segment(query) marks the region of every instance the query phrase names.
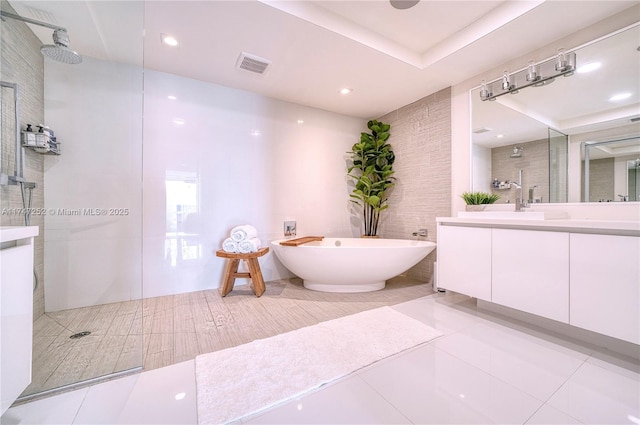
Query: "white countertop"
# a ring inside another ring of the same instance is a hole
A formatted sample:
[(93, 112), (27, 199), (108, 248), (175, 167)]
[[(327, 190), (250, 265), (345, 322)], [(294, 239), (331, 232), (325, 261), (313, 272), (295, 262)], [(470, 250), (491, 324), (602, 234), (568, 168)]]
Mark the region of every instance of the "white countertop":
[(39, 232), (39, 226), (0, 226), (0, 243), (38, 236)]
[(559, 231), (578, 233), (609, 234), (613, 235), (636, 236), (640, 236), (640, 221), (634, 220), (613, 220), (591, 219), (533, 219), (529, 220), (523, 219), (446, 217), (436, 217), (437, 224), (447, 225), (481, 227), (521, 229)]

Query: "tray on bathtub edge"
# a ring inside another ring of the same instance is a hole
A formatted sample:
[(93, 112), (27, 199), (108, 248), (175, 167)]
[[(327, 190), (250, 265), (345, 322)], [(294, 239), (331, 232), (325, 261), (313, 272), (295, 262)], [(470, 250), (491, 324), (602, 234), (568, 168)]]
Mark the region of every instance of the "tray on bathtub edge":
[(304, 237), (282, 241), (281, 240), (280, 245), (287, 246), (298, 246), (307, 243), (315, 241), (320, 241), (324, 239), (324, 237), (322, 236), (307, 236), (309, 237)]

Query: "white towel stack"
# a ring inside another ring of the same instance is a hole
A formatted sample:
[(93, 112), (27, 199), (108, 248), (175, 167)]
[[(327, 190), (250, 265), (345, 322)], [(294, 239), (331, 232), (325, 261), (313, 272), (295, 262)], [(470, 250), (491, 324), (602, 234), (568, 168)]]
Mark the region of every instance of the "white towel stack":
[(246, 225), (235, 226), (231, 231), (230, 235), (233, 240), (239, 243), (241, 241), (257, 237), (257, 230), (252, 225), (244, 224)]
[(223, 241), (222, 248), (225, 252), (235, 253), (239, 252), (239, 247), (237, 242), (230, 238), (227, 238)]
[(223, 241), (222, 249), (227, 252), (236, 253), (247, 253), (256, 252), (259, 250), (261, 243), (257, 236), (257, 230), (252, 225), (244, 224), (246, 225), (237, 226), (232, 229), (230, 233), (230, 237)]
[(257, 238), (250, 238), (239, 242), (239, 252), (242, 253), (247, 253), (256, 252), (260, 249), (261, 241)]

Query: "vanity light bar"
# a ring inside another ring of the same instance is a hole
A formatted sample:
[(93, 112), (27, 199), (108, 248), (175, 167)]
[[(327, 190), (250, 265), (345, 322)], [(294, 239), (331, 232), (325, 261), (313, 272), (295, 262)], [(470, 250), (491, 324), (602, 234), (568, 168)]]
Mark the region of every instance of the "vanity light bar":
[(500, 78), (487, 83), (483, 80), (481, 84), (480, 95), (481, 100), (485, 101), (487, 100), (491, 101), (505, 94), (516, 94), (521, 89), (532, 86), (539, 87), (552, 83), (556, 77), (563, 76), (567, 77), (573, 75), (576, 69), (576, 52), (564, 52), (564, 50), (560, 49), (557, 56), (548, 60), (539, 63), (529, 62), (527, 68), (511, 74), (507, 71)]

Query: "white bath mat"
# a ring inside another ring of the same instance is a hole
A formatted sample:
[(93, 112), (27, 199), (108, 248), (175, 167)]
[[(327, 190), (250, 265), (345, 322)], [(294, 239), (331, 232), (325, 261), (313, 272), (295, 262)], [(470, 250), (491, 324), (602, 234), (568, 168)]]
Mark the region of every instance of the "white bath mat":
[(382, 359), (430, 340), (442, 334), (438, 331), (387, 306), (328, 321), (224, 350), (198, 356), (196, 362), (198, 424), (215, 424), (226, 423), (257, 412), (301, 395)]

